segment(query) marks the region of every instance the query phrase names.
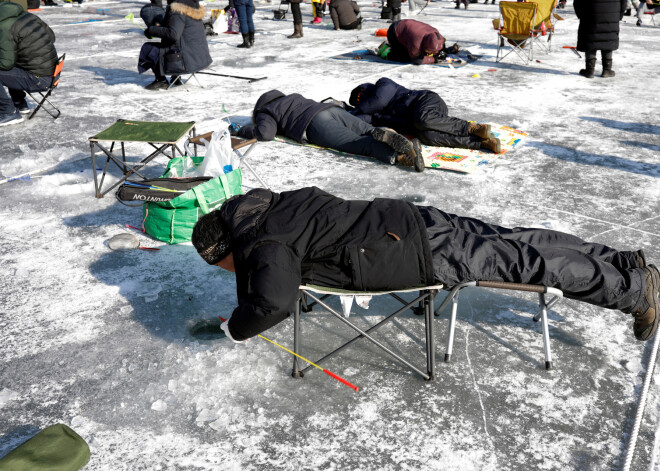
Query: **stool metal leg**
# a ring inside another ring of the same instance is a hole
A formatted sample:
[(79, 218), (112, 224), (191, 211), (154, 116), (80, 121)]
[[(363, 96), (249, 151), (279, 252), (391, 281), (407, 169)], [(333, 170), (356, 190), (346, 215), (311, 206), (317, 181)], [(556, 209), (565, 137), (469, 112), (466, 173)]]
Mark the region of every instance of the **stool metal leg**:
[(545, 366), (546, 370), (552, 369), (552, 358), (550, 345), (549, 330), (547, 315), (547, 305), (545, 301), (545, 297), (544, 293), (539, 293), (539, 305), (541, 309), (541, 315), (543, 335), (545, 354)]
[[(293, 350), (296, 354), (300, 354), (300, 344), (299, 346), (300, 338), (300, 316), (302, 301), (302, 293), (296, 303), (294, 314), (294, 341)], [(292, 377), (299, 378), (303, 376), (298, 363), (298, 357), (294, 355), (292, 373)]]
[(427, 368), (430, 381), (436, 379), (435, 372), (435, 348), (433, 327), (434, 315), (434, 303), (435, 291), (431, 290), (427, 290), (427, 297), (425, 300), (425, 320), (427, 335)]
[(458, 304), (460, 292), (460, 289), (454, 293), (451, 300), (452, 304), (448, 336), (446, 351), (444, 361), (447, 362), (451, 362), (451, 356), (453, 351), (453, 347), (455, 327)]

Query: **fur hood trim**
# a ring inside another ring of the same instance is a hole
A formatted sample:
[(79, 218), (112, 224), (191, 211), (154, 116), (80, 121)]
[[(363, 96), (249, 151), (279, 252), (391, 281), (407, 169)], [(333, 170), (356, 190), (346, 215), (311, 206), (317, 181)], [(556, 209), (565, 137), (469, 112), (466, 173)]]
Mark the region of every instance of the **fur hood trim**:
[(172, 12), (179, 13), (190, 17), (195, 20), (202, 20), (206, 14), (206, 10), (204, 6), (200, 6), (196, 8), (190, 6), (183, 3), (181, 3), (174, 1), (176, 2), (171, 3), (170, 8)]

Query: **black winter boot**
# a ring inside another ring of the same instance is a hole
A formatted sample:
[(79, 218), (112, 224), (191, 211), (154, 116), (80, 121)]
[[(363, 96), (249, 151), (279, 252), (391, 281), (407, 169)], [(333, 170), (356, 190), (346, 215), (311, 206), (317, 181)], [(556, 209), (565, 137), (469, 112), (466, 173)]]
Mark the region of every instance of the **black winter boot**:
[(251, 46), (248, 33), (242, 33), (243, 43), (237, 46), (239, 48), (250, 48)]
[(587, 78), (593, 78), (594, 76), (594, 72), (596, 60), (595, 58), (591, 59), (592, 58), (587, 58), (585, 61), (585, 69), (580, 69), (579, 74)]
[(603, 68), (602, 72), (601, 77), (606, 78), (610, 78), (615, 76), (615, 72), (612, 69), (612, 59), (604, 59), (603, 61), (602, 59)]
[(250, 47), (253, 47), (254, 45), (254, 32), (249, 32), (248, 35), (249, 39)]
[(303, 27), (302, 23), (298, 24), (294, 23), (294, 32), (293, 34), (288, 36), (289, 39), (303, 38)]
[(371, 130), (371, 136), (376, 140), (384, 143), (398, 152), (410, 155), (414, 155), (414, 150), (413, 143), (403, 135), (398, 133), (392, 129), (382, 127), (378, 127)]

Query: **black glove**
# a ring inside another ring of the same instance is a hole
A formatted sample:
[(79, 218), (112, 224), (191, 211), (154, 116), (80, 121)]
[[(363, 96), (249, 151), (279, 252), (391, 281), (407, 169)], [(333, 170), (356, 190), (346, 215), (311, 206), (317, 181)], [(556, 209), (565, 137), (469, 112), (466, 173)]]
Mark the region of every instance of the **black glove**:
[(149, 27), (144, 30), (144, 34), (148, 39), (152, 39), (152, 34), (150, 34), (151, 27)]

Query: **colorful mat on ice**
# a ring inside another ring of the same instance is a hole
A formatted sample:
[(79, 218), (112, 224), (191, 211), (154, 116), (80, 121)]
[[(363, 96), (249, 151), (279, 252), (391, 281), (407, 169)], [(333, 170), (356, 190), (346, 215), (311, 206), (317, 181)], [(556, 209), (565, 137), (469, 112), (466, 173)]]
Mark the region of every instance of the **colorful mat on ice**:
[[(469, 174), (494, 161), (499, 157), (513, 149), (522, 142), (527, 135), (525, 132), (499, 125), (491, 124), (493, 134), (501, 140), (503, 153), (495, 154), (488, 151), (442, 147), (437, 147), (422, 145), (422, 151), (426, 168), (449, 170)], [(346, 153), (312, 144), (301, 144), (291, 139), (276, 135), (275, 141), (288, 143), (296, 145), (328, 150), (341, 155), (352, 155)]]
[(527, 135), (525, 132), (508, 127), (494, 124), (491, 123), (491, 128), (494, 135), (501, 140), (503, 153), (499, 154), (495, 154), (489, 151), (453, 148), (444, 147), (422, 146), (422, 151), (426, 168), (449, 170), (464, 173), (472, 173), (495, 160), (499, 157), (513, 149), (521, 143)]
[[(449, 55), (445, 61), (443, 62), (432, 64), (424, 64), (427, 65), (448, 68), (458, 68), (477, 61), (481, 56), (474, 55), (466, 50), (454, 55)], [(332, 59), (343, 60), (354, 60), (374, 62), (394, 64), (398, 63), (383, 58), (372, 53), (365, 49), (362, 50), (357, 50), (331, 57)]]

